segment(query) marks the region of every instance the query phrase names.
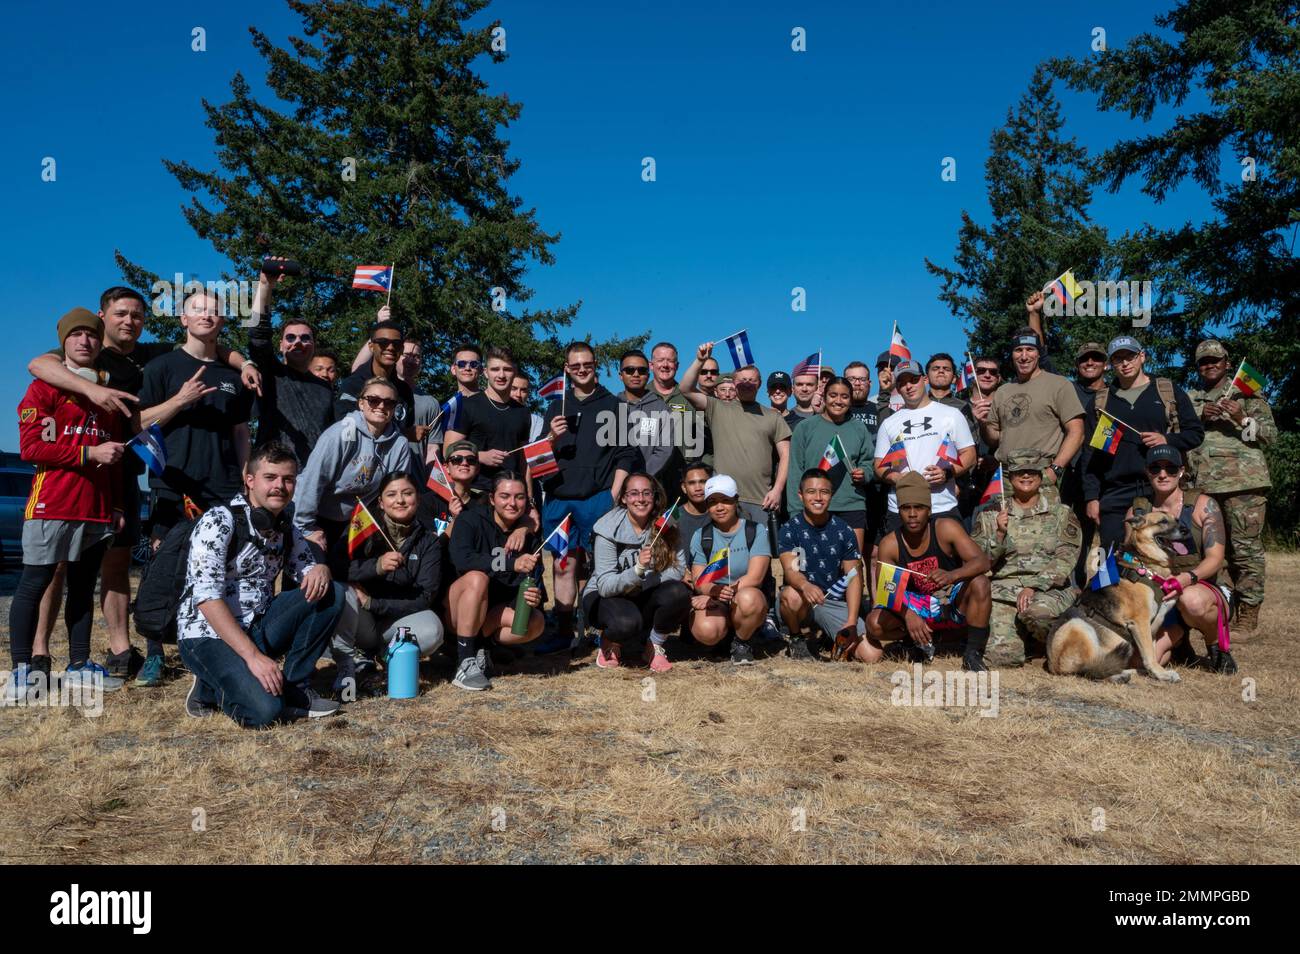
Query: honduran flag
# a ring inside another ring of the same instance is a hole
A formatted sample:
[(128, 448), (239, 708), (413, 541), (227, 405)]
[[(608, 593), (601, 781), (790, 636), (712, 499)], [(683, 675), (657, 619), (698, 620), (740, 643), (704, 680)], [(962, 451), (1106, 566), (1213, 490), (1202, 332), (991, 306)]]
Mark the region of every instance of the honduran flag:
[(131, 441), (131, 446), (135, 453), (140, 457), (155, 476), (162, 477), (167, 466), (167, 455), (163, 432), (159, 424), (155, 422), (138, 433)]
[(821, 359), (822, 353), (820, 351), (810, 355), (795, 365), (792, 373), (792, 377), (811, 374), (820, 376), (822, 363)]
[(544, 383), (537, 392), (537, 397), (544, 401), (563, 394), (566, 386), (566, 375), (563, 373)]
[(906, 594), (911, 572), (905, 568), (881, 562), (875, 592), (874, 604), (901, 613), (907, 606)]
[(363, 265), (356, 268), (352, 285), (353, 289), (371, 290), (387, 292), (390, 288), (392, 280), (392, 266), (372, 265)]
[(720, 582), (726, 583), (729, 577), (729, 547), (723, 547), (716, 551), (697, 579), (696, 584), (698, 588), (711, 585)]
[(1050, 286), (1050, 291), (1062, 305), (1072, 302), (1082, 294), (1083, 288), (1076, 282), (1071, 269), (1067, 271), (1053, 281)]
[(1098, 411), (1097, 425), (1090, 441), (1091, 446), (1108, 454), (1115, 454), (1122, 440), (1121, 423), (1103, 411)]
[(834, 583), (825, 593), (826, 599), (843, 600), (847, 591), (849, 585), (853, 578), (857, 576), (858, 572), (858, 568), (856, 566)]
[(960, 370), (956, 384), (956, 391), (959, 393), (968, 390), (975, 379), (975, 371), (972, 360), (968, 356)]
[(1099, 590), (1117, 583), (1119, 579), (1118, 565), (1114, 556), (1113, 545), (1108, 549), (1105, 559), (1099, 565), (1096, 573), (1090, 581), (1089, 586), (1091, 590)]
[(889, 352), (891, 356), (896, 357), (903, 361), (911, 360), (912, 355), (910, 349), (906, 343), (896, 323), (895, 322)]
[(999, 465), (981, 497), (979, 503), (981, 505), (988, 502), (996, 496), (1000, 497), (1003, 493), (1003, 477), (1001, 464)]
[(956, 444), (950, 433), (946, 433), (944, 438), (939, 448), (936, 464), (942, 468), (953, 468), (960, 463), (960, 454)]
[(570, 548), (570, 539), (572, 528), (572, 514), (567, 514), (548, 538), (547, 545), (556, 555), (559, 569), (565, 569)]
[(549, 439), (544, 438), (522, 447), (527, 467), (534, 479), (544, 478), (559, 472), (559, 466), (557, 462)]
[(359, 498), (350, 519), (348, 533), (348, 553), (350, 558), (354, 557), (364, 541), (380, 530), (365, 506)]
[(461, 432), (459, 426), (459, 419), (462, 407), (463, 397), (458, 390), (447, 402), (442, 405), (443, 425), (444, 433), (451, 431)]
[(818, 469), (824, 472), (830, 472), (838, 466), (847, 466), (846, 460), (848, 455), (838, 435), (834, 435), (824, 451), (821, 459), (818, 464)]
[(882, 458), (882, 463), (891, 470), (906, 471), (909, 467), (906, 447), (900, 436), (894, 439), (886, 453)]
[(727, 345), (734, 364), (734, 370), (738, 370), (743, 367), (755, 364), (746, 329), (745, 329), (722, 340)]
[(435, 448), (434, 457), (426, 487), (435, 493), (449, 503), (453, 495), (453, 489), (450, 481), (446, 474), (440, 459)]

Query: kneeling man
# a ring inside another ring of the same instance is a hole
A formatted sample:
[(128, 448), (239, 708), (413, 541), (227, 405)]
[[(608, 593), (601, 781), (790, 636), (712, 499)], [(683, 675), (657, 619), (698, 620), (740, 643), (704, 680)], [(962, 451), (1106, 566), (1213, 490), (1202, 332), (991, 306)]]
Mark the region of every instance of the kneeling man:
[[(220, 709), (245, 727), (263, 727), (282, 719), (333, 715), (339, 704), (318, 696), (309, 684), (316, 664), (333, 633), (344, 605), (342, 586), (332, 580), (322, 554), (295, 527), (285, 511), (293, 497), (298, 471), (296, 456), (286, 448), (273, 442), (255, 450), (243, 473), (245, 493), (237, 495), (225, 506), (214, 506), (204, 513), (192, 531), (185, 589), (178, 612), (178, 647), (183, 661), (196, 678), (185, 703), (188, 715), (202, 718)], [(300, 587), (274, 595), (275, 578), (282, 572)], [(284, 656), (283, 667), (275, 659)]]
[(1070, 580), (1082, 547), (1082, 531), (1072, 508), (1046, 498), (1040, 491), (1043, 470), (1051, 461), (1050, 456), (1037, 450), (1024, 448), (1008, 452), (1004, 466), (1014, 492), (1002, 509), (988, 509), (977, 514), (973, 537), (993, 564), (992, 585), (991, 637), (985, 660), (993, 666), (1022, 666), (1029, 650), (1040, 648), (1054, 620), (1075, 604), (1079, 592)]
[(918, 472), (909, 472), (896, 483), (900, 528), (880, 539), (877, 559), (886, 573), (891, 565), (908, 574), (896, 601), (891, 597), (891, 606), (877, 605), (867, 617), (868, 640), (859, 648), (858, 658), (872, 663), (883, 657), (882, 641), (908, 637), (918, 651), (932, 658), (934, 650), (932, 632), (964, 627), (963, 668), (972, 671), (987, 671), (983, 656), (989, 637), (990, 596), (989, 561), (958, 520), (932, 517), (930, 484)]

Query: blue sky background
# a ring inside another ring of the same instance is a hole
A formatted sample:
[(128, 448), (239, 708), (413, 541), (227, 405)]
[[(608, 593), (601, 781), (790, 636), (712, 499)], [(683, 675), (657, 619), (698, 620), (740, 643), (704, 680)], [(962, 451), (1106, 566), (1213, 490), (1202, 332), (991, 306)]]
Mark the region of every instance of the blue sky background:
[[(1087, 54), (1093, 26), (1103, 26), (1111, 48), (1148, 29), (1166, 3), (997, 3), (645, 2), (595, 3), (498, 0), (485, 13), (507, 27), (508, 62), (479, 61), (489, 84), (523, 103), (522, 119), (505, 133), (523, 166), (510, 184), (547, 230), (562, 232), (555, 267), (532, 270), (536, 307), (583, 301), (577, 335), (649, 331), (689, 352), (697, 342), (746, 327), (764, 375), (821, 347), (833, 366), (880, 352), (896, 319), (916, 353), (963, 349), (963, 328), (937, 300), (938, 282), (925, 271), (923, 257), (950, 262), (962, 208), (987, 220), (983, 171), (989, 137), (1021, 95), (1036, 64), (1049, 56)], [(229, 265), (191, 232), (178, 211), (187, 198), (159, 163), (162, 156), (212, 168), (212, 140), (202, 121), (200, 98), (223, 102), (236, 69), (262, 90), (264, 69), (247, 36), (250, 23), (278, 39), (299, 31), (297, 18), (279, 1), (111, 4), (9, 2), (1, 63), (11, 144), (0, 153), (5, 340), (0, 365), (14, 406), (27, 383), (26, 360), (55, 344), (56, 318), (75, 304), (95, 308), (100, 290), (121, 280), (112, 260), (114, 247), (164, 273), (213, 275)], [(1186, 187), (1159, 207), (1129, 187), (1118, 195), (1098, 194), (1092, 212), (1114, 235), (1148, 221), (1163, 226), (1206, 217), (1205, 195)], [(1126, 118), (1097, 113), (1091, 99), (1061, 92), (1074, 132), (1093, 152), (1134, 131)], [(942, 182), (939, 167), (945, 155), (957, 159), (957, 182)], [(189, 49), (194, 25), (207, 29), (207, 53)], [(807, 28), (807, 53), (789, 49), (794, 26)], [(656, 158), (658, 181), (641, 181), (641, 157)], [(793, 286), (807, 289), (807, 312), (789, 309)], [(40, 181), (44, 156), (58, 160), (57, 182)], [(10, 417), (0, 447), (16, 448), (16, 427)]]

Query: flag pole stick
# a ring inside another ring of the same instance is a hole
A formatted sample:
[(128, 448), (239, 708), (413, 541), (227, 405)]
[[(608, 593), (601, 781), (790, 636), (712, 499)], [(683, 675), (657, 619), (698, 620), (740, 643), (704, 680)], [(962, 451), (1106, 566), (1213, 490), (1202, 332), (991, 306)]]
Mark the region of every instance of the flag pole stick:
[(569, 515), (566, 513), (566, 517), (560, 521), (552, 531), (547, 536), (533, 553), (534, 556), (537, 556), (549, 541), (562, 526)]
[(983, 400), (984, 396), (982, 390), (978, 384), (978, 377), (975, 371), (975, 366), (968, 348), (965, 354), (972, 371), (972, 382), (981, 400)]
[(393, 288), (395, 284), (395, 261), (390, 267), (390, 277), (386, 303), (386, 307), (391, 307), (391, 296)]
[(356, 497), (358, 504), (370, 519), (392, 551), (397, 551), (400, 549), (394, 545), (384, 530), (381, 523), (375, 519), (360, 497)]
[[(668, 521), (665, 519), (663, 526), (658, 528), (650, 544), (652, 549), (662, 532), (663, 528), (668, 525)], [(669, 520), (679, 504), (682, 498), (679, 496), (670, 509), (668, 513)]]
[(561, 417), (565, 416), (565, 411), (567, 392), (567, 368), (561, 372), (563, 378), (562, 387), (562, 398)]

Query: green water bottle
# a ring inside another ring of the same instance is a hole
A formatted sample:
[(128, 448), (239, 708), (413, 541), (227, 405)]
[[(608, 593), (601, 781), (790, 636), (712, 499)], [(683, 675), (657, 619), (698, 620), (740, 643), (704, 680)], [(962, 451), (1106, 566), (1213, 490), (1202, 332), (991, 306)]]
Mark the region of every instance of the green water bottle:
[(512, 636), (524, 636), (527, 632), (532, 609), (526, 601), (526, 591), (534, 585), (531, 574), (525, 574), (519, 583), (517, 593), (511, 629)]

